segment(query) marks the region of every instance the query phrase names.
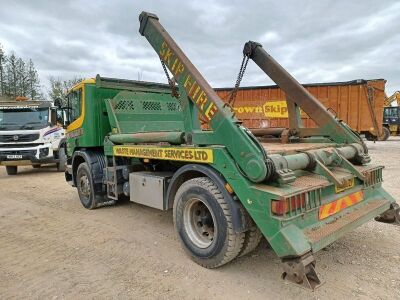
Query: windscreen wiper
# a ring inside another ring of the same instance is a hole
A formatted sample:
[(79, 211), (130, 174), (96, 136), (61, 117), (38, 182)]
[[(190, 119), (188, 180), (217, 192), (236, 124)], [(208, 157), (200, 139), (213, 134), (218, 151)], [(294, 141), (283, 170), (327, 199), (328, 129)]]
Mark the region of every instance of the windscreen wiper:
[(28, 122), (22, 125), (21, 128), (21, 129), (26, 128), (29, 126), (30, 127), (32, 127), (33, 124), (42, 124), (42, 122), (34, 121), (32, 122)]
[(6, 126), (4, 125), (18, 125), (16, 123), (12, 123), (12, 122), (9, 123), (5, 122), (7, 123), (3, 123), (0, 125), (0, 129), (6, 129)]

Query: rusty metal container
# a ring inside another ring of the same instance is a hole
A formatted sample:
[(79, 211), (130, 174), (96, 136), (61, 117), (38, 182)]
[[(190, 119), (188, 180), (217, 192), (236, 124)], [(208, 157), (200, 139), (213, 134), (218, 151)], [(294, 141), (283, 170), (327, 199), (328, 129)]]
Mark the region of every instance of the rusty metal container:
[[(304, 84), (303, 86), (329, 109), (332, 113), (345, 122), (354, 130), (360, 133), (382, 134), (383, 109), (385, 96), (385, 88), (386, 80), (382, 79), (365, 80), (360, 79), (346, 82)], [(242, 87), (238, 90), (234, 106), (234, 110), (238, 119), (242, 121), (247, 128), (288, 127), (288, 115), (285, 94), (278, 86), (251, 86), (247, 87)], [(217, 93), (224, 101), (228, 101), (232, 88), (216, 88)], [(302, 111), (302, 119), (304, 127), (315, 127), (315, 123)]]

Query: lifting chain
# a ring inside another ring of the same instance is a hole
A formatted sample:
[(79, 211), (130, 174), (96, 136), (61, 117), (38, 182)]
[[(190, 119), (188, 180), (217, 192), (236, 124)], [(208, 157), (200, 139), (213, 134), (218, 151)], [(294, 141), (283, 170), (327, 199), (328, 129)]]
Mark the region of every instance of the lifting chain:
[(246, 70), (247, 65), (250, 57), (249, 55), (243, 54), (243, 57), (241, 65), (236, 82), (235, 86), (230, 95), (228, 102), (231, 107), (233, 107), (236, 99), (236, 95), (240, 85), (242, 79)]
[(178, 98), (179, 98), (180, 95), (179, 94), (174, 80), (171, 80), (171, 79), (168, 72), (164, 61), (160, 58), (161, 63), (169, 84), (171, 89), (171, 93), (173, 97)]

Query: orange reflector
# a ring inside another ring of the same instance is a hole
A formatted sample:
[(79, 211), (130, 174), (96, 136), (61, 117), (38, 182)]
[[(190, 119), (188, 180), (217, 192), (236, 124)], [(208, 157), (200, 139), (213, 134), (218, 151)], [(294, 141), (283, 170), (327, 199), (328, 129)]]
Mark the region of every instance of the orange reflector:
[(227, 183), (226, 182), (225, 187), (228, 192), (228, 193), (233, 194), (233, 190), (231, 186)]
[(271, 205), (271, 210), (274, 215), (282, 216), (292, 211), (300, 210), (305, 207), (306, 203), (307, 194), (305, 193), (301, 193), (303, 194), (298, 194), (294, 196), (286, 198), (284, 198), (281, 200), (272, 200)]
[(349, 195), (329, 203), (321, 206), (319, 210), (319, 218), (320, 220), (328, 217), (335, 214), (344, 209), (362, 201), (364, 198), (363, 191), (359, 191), (357, 192)]

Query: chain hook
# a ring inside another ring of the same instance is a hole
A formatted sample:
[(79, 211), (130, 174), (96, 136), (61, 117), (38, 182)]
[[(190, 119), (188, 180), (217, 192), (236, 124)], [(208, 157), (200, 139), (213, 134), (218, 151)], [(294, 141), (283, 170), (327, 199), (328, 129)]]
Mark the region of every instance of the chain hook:
[(160, 58), (161, 64), (162, 66), (168, 81), (169, 86), (171, 87), (171, 93), (173, 97), (178, 98), (180, 96), (176, 86), (175, 81), (171, 79), (167, 70), (167, 68), (164, 61)]
[(240, 86), (241, 81), (245, 73), (250, 56), (246, 54), (243, 54), (243, 58), (235, 85), (235, 86), (230, 95), (230, 97), (228, 101), (229, 106), (233, 107), (236, 99), (237, 92)]

